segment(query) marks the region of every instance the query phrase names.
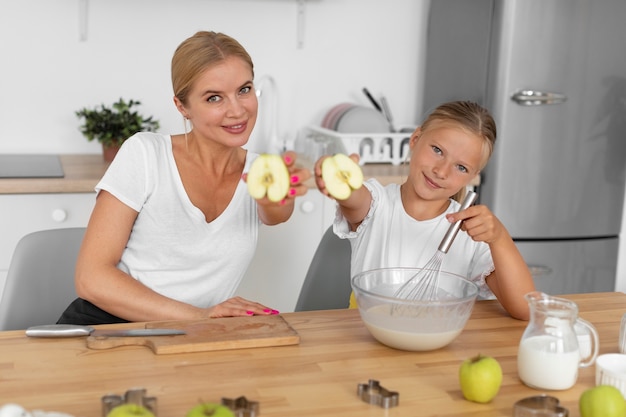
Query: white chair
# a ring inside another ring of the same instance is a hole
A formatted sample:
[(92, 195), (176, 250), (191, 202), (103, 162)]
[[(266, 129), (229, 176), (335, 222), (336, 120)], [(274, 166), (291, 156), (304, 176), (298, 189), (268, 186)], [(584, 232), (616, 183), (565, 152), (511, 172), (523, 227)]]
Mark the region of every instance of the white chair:
[(295, 307), (295, 311), (304, 311), (348, 308), (351, 291), (350, 278), (350, 264), (351, 250), (350, 243), (345, 239), (341, 239), (334, 234), (331, 226), (327, 229), (320, 242), (311, 262)]
[(34, 232), (25, 236), (18, 242), (11, 260), (5, 286), (0, 303), (0, 331), (24, 329), (30, 326), (55, 323), (69, 304), (77, 297), (74, 284), (75, 266), (79, 249), (85, 232), (85, 228), (62, 228)]

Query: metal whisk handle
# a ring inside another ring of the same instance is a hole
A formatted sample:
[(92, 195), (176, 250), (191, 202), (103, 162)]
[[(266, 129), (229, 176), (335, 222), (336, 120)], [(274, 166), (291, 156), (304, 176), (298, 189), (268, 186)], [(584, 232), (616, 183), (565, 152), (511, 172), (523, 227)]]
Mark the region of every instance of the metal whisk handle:
[[(450, 226), (439, 246), (438, 250), (443, 253), (447, 253), (459, 230), (462, 222), (462, 219), (450, 225)], [(469, 190), (459, 210), (460, 211), (464, 210), (471, 206), (475, 202), (477, 198), (477, 193)]]

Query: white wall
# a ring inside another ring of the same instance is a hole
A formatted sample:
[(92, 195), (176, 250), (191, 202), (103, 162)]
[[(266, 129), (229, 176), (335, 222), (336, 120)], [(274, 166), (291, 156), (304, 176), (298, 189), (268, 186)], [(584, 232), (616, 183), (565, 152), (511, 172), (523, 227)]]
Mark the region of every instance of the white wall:
[[(369, 105), (360, 89), (366, 85), (375, 96), (385, 93), (398, 125), (413, 125), (421, 118), (420, 79), (427, 0), (307, 0), (305, 6), (303, 48), (297, 46), (298, 1), (292, 0), (88, 0), (87, 40), (79, 40), (79, 0), (0, 0), (0, 153), (99, 153), (99, 144), (87, 142), (78, 130), (79, 121), (73, 112), (80, 108), (112, 103), (120, 97), (142, 100), (141, 111), (161, 120), (161, 132), (176, 133), (182, 131), (182, 121), (173, 104), (169, 65), (174, 50), (181, 41), (199, 30), (221, 31), (238, 39), (248, 50), (255, 62), (257, 78), (270, 74), (277, 82), (279, 101), (279, 133), (282, 140), (292, 140), (303, 125), (319, 124), (325, 112), (335, 104), (346, 101)], [(270, 111), (261, 109), (263, 117), (271, 116)], [(261, 120), (260, 128), (269, 125)]]

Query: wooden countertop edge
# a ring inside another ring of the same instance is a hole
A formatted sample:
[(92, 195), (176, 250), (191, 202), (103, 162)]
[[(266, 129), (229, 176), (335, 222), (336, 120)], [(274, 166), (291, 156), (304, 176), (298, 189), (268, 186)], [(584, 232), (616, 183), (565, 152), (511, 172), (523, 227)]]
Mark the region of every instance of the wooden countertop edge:
[[(103, 159), (101, 154), (64, 154), (59, 155), (65, 175), (63, 178), (30, 178), (0, 179), (0, 194), (29, 194), (52, 193), (87, 193), (94, 192), (94, 187), (104, 174), (109, 165)], [(377, 178), (384, 186), (393, 183), (401, 183), (405, 181), (408, 170), (408, 165), (374, 164), (367, 164), (362, 167), (365, 178)], [(310, 188), (316, 188), (312, 179), (304, 183)], [(479, 176), (470, 184), (479, 185)]]
[(67, 155), (59, 155), (64, 172), (64, 177), (60, 178), (22, 178), (0, 179), (0, 194), (29, 194), (52, 193), (87, 193), (94, 192), (94, 187), (107, 169), (109, 164), (104, 161), (101, 154), (69, 154)]

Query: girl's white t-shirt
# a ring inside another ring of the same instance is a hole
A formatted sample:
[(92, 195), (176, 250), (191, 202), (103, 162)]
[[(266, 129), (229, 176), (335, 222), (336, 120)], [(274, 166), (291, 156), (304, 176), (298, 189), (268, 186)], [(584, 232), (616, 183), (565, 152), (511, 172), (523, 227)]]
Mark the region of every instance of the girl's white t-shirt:
[[(96, 186), (96, 193), (105, 190), (138, 213), (127, 246), (123, 252), (118, 267), (148, 287), (165, 296), (203, 308), (215, 305), (231, 297), (240, 283), (255, 252), (260, 221), (255, 200), (249, 196), (244, 181), (240, 182), (228, 206), (215, 220), (207, 223), (203, 212), (192, 204), (184, 188), (173, 156), (171, 136), (142, 132), (134, 135), (125, 142), (101, 180)], [(245, 171), (258, 155), (248, 152)]]
[[(458, 211), (461, 205), (452, 199), (446, 212), (430, 220), (416, 220), (407, 214), (402, 203), (399, 184), (391, 184), (384, 187), (375, 179), (369, 179), (364, 184), (372, 193), (372, 201), (369, 212), (355, 232), (350, 231), (348, 224), (338, 208), (334, 224), (334, 231), (337, 236), (349, 239), (352, 251), (351, 262), (351, 276), (364, 271), (378, 268), (411, 267), (420, 268), (425, 266), (436, 253), (439, 245), (451, 224), (445, 217), (446, 214)], [(495, 270), (489, 247), (486, 243), (473, 241), (463, 230), (459, 231), (449, 250), (443, 257), (441, 271), (458, 274), (476, 283), (480, 287), (480, 297), (492, 298), (493, 295), (485, 283), (485, 277)]]

